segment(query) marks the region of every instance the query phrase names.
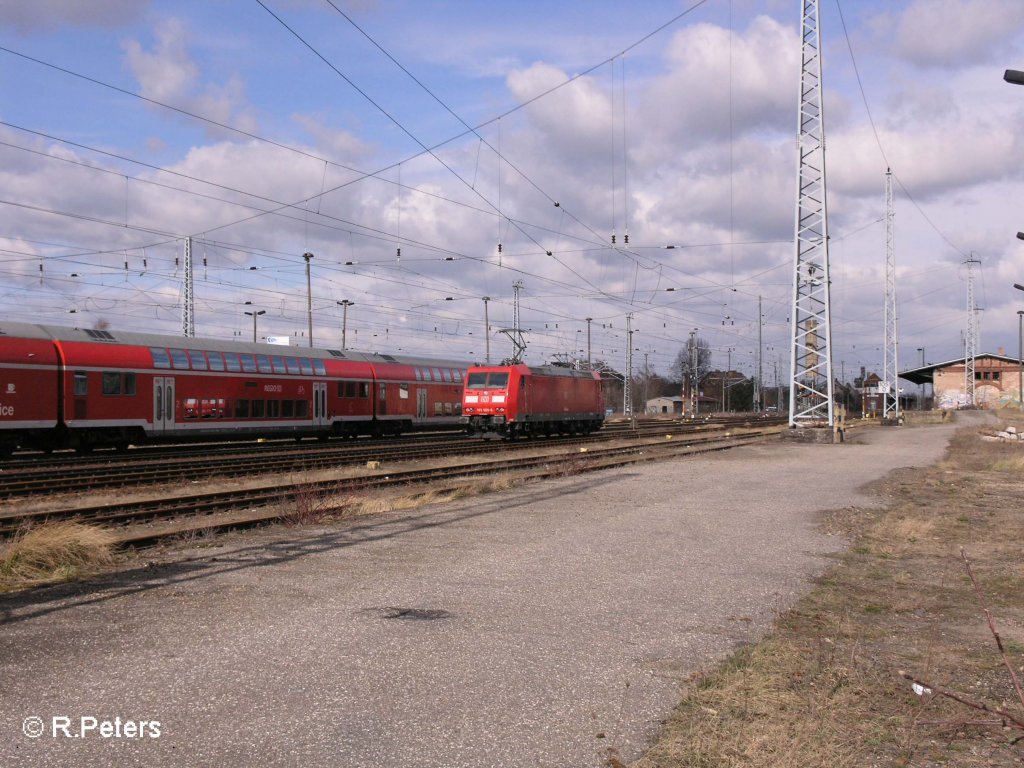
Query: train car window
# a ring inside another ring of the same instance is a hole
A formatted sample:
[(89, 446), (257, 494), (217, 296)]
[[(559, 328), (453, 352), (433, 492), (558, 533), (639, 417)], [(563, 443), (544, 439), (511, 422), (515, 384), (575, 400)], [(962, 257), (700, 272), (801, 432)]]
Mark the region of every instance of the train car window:
[(206, 358), (202, 351), (194, 350), (189, 350), (188, 354), (191, 364), (192, 369), (199, 371), (208, 370), (208, 366)]
[(255, 357), (250, 353), (239, 353), (243, 372), (254, 373), (257, 371)]
[(262, 400), (252, 400), (250, 406), (252, 418), (260, 418), (264, 417), (265, 411), (265, 402)]
[(422, 373), (420, 368), (416, 367), (415, 370), (415, 380), (417, 381), (421, 381), (422, 379)]
[(235, 403), (235, 418), (247, 418), (249, 415), (249, 401), (246, 399), (238, 399)]
[(136, 373), (125, 373), (123, 381), (123, 394), (130, 396), (136, 395)]
[(487, 374), (482, 372), (469, 373), (466, 383), (466, 389), (482, 389), (486, 388), (487, 382)]
[(357, 383), (353, 381), (345, 382), (345, 397), (352, 398), (357, 398)]
[(431, 372), (429, 368), (422, 368), (423, 380), (428, 382), (432, 380)]
[(369, 398), (369, 382), (359, 382), (359, 398)]
[(212, 371), (224, 371), (225, 367), (224, 358), (221, 352), (209, 351), (207, 355), (209, 362), (209, 369)]
[(319, 376), (327, 376), (326, 368), (322, 360), (318, 359), (313, 359), (313, 365), (315, 374)]
[(264, 373), (272, 373), (273, 371), (269, 356), (264, 354), (257, 354), (256, 359), (259, 372)]
[(117, 372), (104, 372), (102, 375), (102, 393), (105, 395), (117, 395), (121, 394), (121, 375)]
[(463, 372), (457, 368), (452, 370), (453, 381), (457, 383), (462, 383), (463, 379)]
[(300, 367), (297, 359), (293, 357), (287, 357), (286, 360), (287, 372), (290, 374), (300, 374)]
[(281, 402), (281, 416), (283, 417), (290, 418), (294, 416), (294, 409), (295, 401), (289, 400), (285, 400)]
[(241, 372), (241, 365), (237, 353), (231, 352), (224, 352), (224, 359), (227, 372)]
[(166, 349), (160, 348), (150, 348), (150, 350), (154, 368), (163, 369), (167, 369), (171, 367), (170, 360)]
[(443, 382), (450, 383), (452, 382), (451, 369), (442, 369)]
[(88, 380), (86, 372), (74, 372), (74, 396), (86, 396), (88, 393)]
[(184, 416), (185, 419), (194, 419), (198, 418), (199, 412), (199, 401), (195, 398), (187, 398), (183, 400)]
[(184, 349), (170, 349), (169, 351), (171, 359), (172, 367), (176, 369), (189, 369), (189, 359)]
[(440, 402), (434, 402), (434, 416), (438, 416), (442, 415), (443, 411), (443, 404)]
[(459, 416), (462, 414), (462, 405), (461, 401), (456, 401), (454, 404), (454, 415)]
[(276, 400), (269, 400), (266, 402), (267, 408), (267, 417), (278, 417), (280, 414), (280, 401)]
[(313, 369), (311, 359), (307, 358), (300, 358), (300, 365), (302, 374), (313, 375)]
[(278, 355), (272, 355), (271, 360), (273, 367), (274, 373), (286, 373), (287, 371), (284, 361), (284, 356)]
[(436, 368), (433, 368), (433, 380), (436, 382), (441, 382), (442, 380), (440, 369)]
[(295, 401), (295, 416), (298, 418), (306, 418), (308, 415), (308, 401), (304, 400)]
[(446, 415), (452, 415), (453, 411), (453, 407), (451, 402), (444, 402), (444, 410)]

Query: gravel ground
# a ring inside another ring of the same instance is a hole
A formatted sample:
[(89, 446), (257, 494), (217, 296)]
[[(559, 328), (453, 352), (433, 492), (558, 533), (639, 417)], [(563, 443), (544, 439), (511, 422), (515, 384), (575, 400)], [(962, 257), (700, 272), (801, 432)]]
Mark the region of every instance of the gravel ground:
[(0, 599), (0, 764), (33, 766), (126, 765), (341, 765), (352, 767), (599, 766), (611, 754), (626, 762), (639, 756), (673, 707), (689, 674), (763, 635), (780, 609), (787, 608), (843, 542), (815, 531), (816, 511), (875, 503), (856, 489), (895, 467), (931, 464), (942, 455), (953, 425), (863, 430), (845, 445), (770, 444), (702, 458), (663, 462), (540, 483), (514, 491), (334, 526), (257, 532), (218, 540), (215, 546), (83, 585), (66, 585)]

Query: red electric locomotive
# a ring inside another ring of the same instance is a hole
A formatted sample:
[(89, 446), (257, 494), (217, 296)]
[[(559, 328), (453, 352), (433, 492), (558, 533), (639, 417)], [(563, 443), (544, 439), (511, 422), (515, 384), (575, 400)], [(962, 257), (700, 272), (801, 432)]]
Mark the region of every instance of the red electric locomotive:
[(463, 393), (463, 423), (471, 436), (492, 431), (509, 438), (563, 433), (574, 434), (587, 434), (601, 427), (605, 418), (600, 373), (586, 372), (558, 366), (531, 367), (524, 364), (507, 366), (475, 366), (469, 369)]
[(70, 447), (85, 451), (101, 446), (121, 447), (148, 442), (256, 437), (351, 436), (358, 434), (396, 434), (413, 429), (459, 426), (465, 362), (370, 354), (332, 349), (313, 349), (112, 331), (0, 323), (0, 453), (19, 447), (46, 450)]

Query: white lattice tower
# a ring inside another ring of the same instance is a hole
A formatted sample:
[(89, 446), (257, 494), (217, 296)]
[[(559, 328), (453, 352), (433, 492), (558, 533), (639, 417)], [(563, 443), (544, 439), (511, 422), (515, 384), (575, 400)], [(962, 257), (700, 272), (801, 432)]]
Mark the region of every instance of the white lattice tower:
[(188, 237), (185, 242), (184, 259), (184, 279), (182, 309), (182, 332), (185, 337), (195, 337), (194, 312), (194, 288), (192, 246), (192, 238)]
[(800, 99), (798, 127), (798, 178), (795, 232), (796, 247), (793, 274), (793, 299), (791, 311), (792, 333), (789, 426), (833, 424), (833, 383), (831, 355), (830, 286), (828, 250), (823, 99), (817, 0), (801, 0), (802, 12)]
[(624, 416), (631, 416), (633, 412), (631, 387), (632, 377), (632, 337), (633, 331), (631, 326), (632, 316), (631, 313), (626, 316), (627, 330), (626, 374), (624, 378), (623, 391), (623, 412)]
[(886, 257), (884, 321), (885, 325), (883, 391), (883, 418), (899, 418), (898, 373), (898, 346), (895, 259), (893, 222), (894, 218), (892, 177), (891, 170), (886, 171)]
[(526, 346), (520, 326), (520, 303), (519, 299), (520, 291), (523, 286), (522, 281), (517, 281), (513, 283), (514, 294), (513, 317), (513, 327), (509, 329), (501, 329), (501, 332), (505, 334), (509, 337), (513, 344), (514, 349), (512, 357), (507, 360), (508, 364), (519, 364), (522, 360), (523, 353), (525, 352)]
[(974, 258), (972, 253), (970, 258), (966, 261), (968, 274), (967, 285), (967, 330), (965, 340), (965, 394), (967, 407), (976, 405), (975, 394), (975, 364), (978, 344), (977, 321), (977, 314), (974, 290), (974, 274), (973, 267), (981, 262)]

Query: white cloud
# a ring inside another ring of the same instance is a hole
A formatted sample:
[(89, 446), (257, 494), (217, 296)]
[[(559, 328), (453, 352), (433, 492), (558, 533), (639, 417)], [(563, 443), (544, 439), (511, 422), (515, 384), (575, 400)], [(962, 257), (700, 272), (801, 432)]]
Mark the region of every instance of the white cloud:
[(1024, 23), (1024, 5), (1018, 0), (914, 0), (898, 16), (895, 26), (895, 55), (919, 66), (946, 68), (958, 67), (967, 64), (996, 61), (1007, 53), (1010, 44)]
[[(246, 98), (244, 81), (239, 76), (232, 76), (222, 83), (202, 81), (203, 71), (187, 48), (188, 32), (186, 25), (178, 18), (168, 18), (159, 23), (154, 30), (155, 40), (152, 50), (146, 50), (138, 40), (130, 39), (123, 42), (125, 64), (140, 84), (142, 96), (245, 131), (254, 132), (258, 125)], [(208, 132), (218, 133), (207, 125)]]

